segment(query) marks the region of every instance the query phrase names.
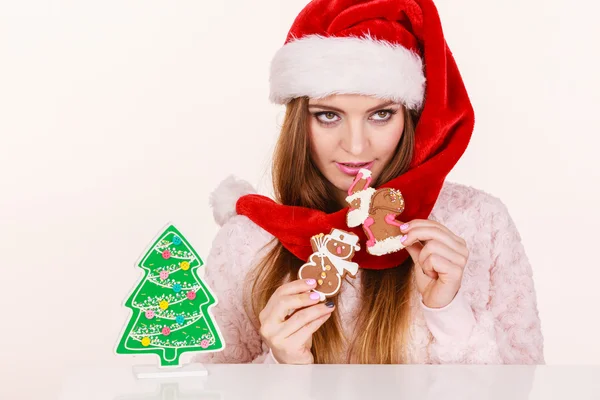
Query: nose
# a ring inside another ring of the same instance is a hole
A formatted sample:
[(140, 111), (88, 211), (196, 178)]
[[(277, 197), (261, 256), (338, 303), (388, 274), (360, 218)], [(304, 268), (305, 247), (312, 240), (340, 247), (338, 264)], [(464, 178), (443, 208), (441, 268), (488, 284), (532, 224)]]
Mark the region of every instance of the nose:
[(346, 151), (354, 156), (360, 156), (365, 150), (368, 144), (366, 128), (364, 126), (360, 121), (355, 121), (355, 122), (348, 124), (346, 132), (343, 133), (342, 146)]

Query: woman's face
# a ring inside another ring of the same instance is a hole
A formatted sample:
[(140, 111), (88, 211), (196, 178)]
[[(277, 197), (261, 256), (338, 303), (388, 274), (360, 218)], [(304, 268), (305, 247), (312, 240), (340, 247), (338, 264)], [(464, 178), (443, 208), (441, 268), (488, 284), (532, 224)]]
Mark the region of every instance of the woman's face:
[(360, 168), (369, 168), (374, 182), (392, 158), (402, 135), (404, 126), (403, 109), (401, 104), (363, 95), (347, 94), (340, 94), (321, 99), (309, 99), (311, 149), (313, 158), (322, 174), (340, 191), (340, 199), (346, 198), (347, 192)]

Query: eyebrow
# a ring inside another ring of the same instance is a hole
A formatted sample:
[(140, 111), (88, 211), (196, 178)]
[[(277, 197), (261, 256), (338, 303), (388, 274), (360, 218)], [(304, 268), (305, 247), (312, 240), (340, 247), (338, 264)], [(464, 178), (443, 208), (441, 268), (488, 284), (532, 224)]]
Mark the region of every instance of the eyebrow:
[[(339, 112), (343, 114), (345, 112), (344, 111), (338, 108), (331, 106), (318, 104), (314, 103), (316, 104), (309, 104), (308, 109), (313, 108), (328, 109)], [(383, 103), (376, 106), (367, 110), (367, 112), (371, 112), (381, 108), (386, 107), (393, 104), (395, 105), (399, 105), (399, 104), (393, 101), (389, 101), (384, 103)]]

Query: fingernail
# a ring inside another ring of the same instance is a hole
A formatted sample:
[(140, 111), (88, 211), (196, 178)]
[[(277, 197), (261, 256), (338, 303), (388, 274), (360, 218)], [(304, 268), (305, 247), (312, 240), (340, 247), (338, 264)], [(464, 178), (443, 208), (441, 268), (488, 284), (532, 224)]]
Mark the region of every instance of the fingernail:
[(408, 227), (409, 226), (408, 223), (406, 223), (400, 226), (401, 231), (402, 230), (406, 230)]
[(402, 236), (400, 240), (402, 244), (403, 243), (406, 241), (407, 237), (407, 235), (403, 235), (405, 236)]
[(315, 279), (307, 279), (306, 282), (309, 285), (314, 285), (316, 283)]
[(309, 297), (310, 297), (311, 300), (318, 300), (320, 297), (318, 293), (312, 292)]
[(334, 302), (330, 300), (331, 301), (326, 302), (325, 305), (329, 308), (333, 308), (334, 306)]

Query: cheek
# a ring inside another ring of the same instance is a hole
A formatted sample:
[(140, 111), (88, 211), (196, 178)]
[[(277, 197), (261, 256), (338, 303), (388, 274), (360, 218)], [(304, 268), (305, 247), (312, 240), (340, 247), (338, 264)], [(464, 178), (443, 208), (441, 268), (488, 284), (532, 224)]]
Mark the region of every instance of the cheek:
[(403, 127), (403, 123), (400, 119), (399, 121), (389, 125), (384, 132), (378, 132), (378, 140), (374, 141), (373, 145), (377, 154), (379, 158), (387, 160), (391, 159), (395, 153), (399, 142), (402, 136)]
[(312, 121), (310, 131), (310, 146), (313, 157), (318, 164), (322, 165), (333, 159), (337, 146), (338, 142), (335, 135), (331, 131), (327, 131)]

